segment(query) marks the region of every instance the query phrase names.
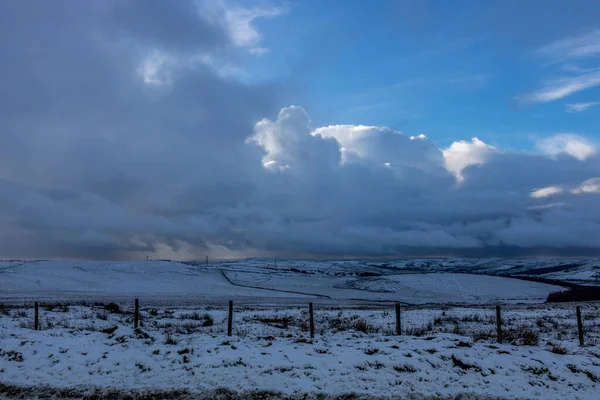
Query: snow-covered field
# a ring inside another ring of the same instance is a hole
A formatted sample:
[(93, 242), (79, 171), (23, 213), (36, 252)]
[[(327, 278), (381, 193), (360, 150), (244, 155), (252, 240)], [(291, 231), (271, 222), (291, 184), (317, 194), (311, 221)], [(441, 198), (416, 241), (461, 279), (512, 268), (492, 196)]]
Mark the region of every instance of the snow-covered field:
[(184, 396), (200, 398), (235, 398), (233, 393), (250, 389), (274, 392), (272, 399), (296, 395), (300, 398), (326, 398), (318, 396), (354, 393), (381, 398), (444, 398), (468, 394), (478, 398), (598, 399), (600, 378), (600, 303), (582, 303), (586, 346), (579, 347), (574, 305), (517, 305), (503, 307), (504, 344), (497, 344), (495, 336), (495, 312), (493, 307), (402, 307), (403, 336), (395, 336), (395, 315), (393, 307), (381, 305), (376, 309), (326, 308), (317, 305), (315, 311), (316, 338), (311, 341), (308, 331), (308, 315), (305, 307), (286, 308), (235, 306), (233, 337), (226, 337), (227, 309), (211, 307), (148, 307), (142, 302), (142, 327), (136, 331), (132, 327), (132, 303), (120, 303), (121, 312), (108, 312), (101, 304), (84, 306), (48, 305), (40, 307), (41, 331), (33, 331), (33, 311), (31, 307), (0, 307), (0, 393), (31, 397), (34, 393), (26, 388), (64, 389), (78, 397), (89, 391), (161, 391), (185, 390)]
[[(80, 398), (84, 395), (113, 397), (146, 393), (152, 398), (299, 398), (341, 398), (351, 392), (367, 398), (452, 398), (466, 394), (474, 398), (596, 398), (600, 379), (600, 303), (583, 303), (586, 346), (579, 347), (574, 306), (542, 304), (549, 293), (563, 290), (558, 286), (498, 276), (506, 274), (549, 277), (595, 284), (598, 268), (597, 261), (468, 259), (371, 261), (336, 261), (254, 259), (203, 264), (162, 261), (117, 262), (65, 261), (0, 261), (0, 397)], [(503, 304), (504, 343), (496, 344), (494, 304)], [(308, 335), (307, 303), (315, 304), (316, 336), (312, 341)], [(233, 337), (226, 337), (227, 300), (235, 301)], [(133, 297), (141, 298), (142, 327), (133, 330)], [(402, 337), (395, 336), (394, 302), (402, 303)], [(32, 301), (40, 301), (41, 331), (33, 331)], [(109, 312), (102, 305), (114, 301), (126, 312)], [(239, 397), (239, 393), (251, 389), (257, 391)]]
[(246, 260), (233, 263), (218, 263), (207, 265), (194, 265), (164, 261), (116, 262), (66, 261), (0, 262), (0, 300), (9, 301), (39, 300), (70, 301), (85, 299), (97, 300), (142, 297), (147, 301), (169, 301), (175, 304), (203, 304), (231, 299), (248, 302), (274, 302), (278, 304), (305, 303), (311, 299), (330, 300), (335, 304), (341, 302), (397, 301), (409, 304), (443, 303), (464, 304), (543, 302), (549, 293), (562, 290), (559, 286), (502, 277), (443, 271), (439, 272), (415, 269), (397, 269), (389, 266), (357, 261), (336, 262), (289, 260), (273, 265), (271, 260)]

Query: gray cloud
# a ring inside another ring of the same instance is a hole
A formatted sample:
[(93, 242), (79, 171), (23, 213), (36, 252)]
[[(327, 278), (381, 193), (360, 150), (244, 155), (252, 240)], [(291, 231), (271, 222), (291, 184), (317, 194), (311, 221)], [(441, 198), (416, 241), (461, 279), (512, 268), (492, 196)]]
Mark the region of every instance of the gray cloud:
[[(258, 85), (250, 86), (218, 77), (212, 68), (203, 64), (175, 63), (170, 72), (175, 78), (171, 88), (156, 88), (145, 85), (138, 71), (145, 57), (158, 49), (179, 58), (183, 52), (219, 50), (227, 44), (225, 35), (193, 11), (193, 2), (181, 2), (163, 9), (167, 2), (73, 2), (53, 3), (3, 2), (0, 6), (0, 44), (7, 84), (0, 94), (0, 172), (2, 201), (1, 254), (11, 257), (139, 257), (135, 251), (153, 251), (158, 242), (173, 245), (184, 241), (203, 248), (202, 228), (209, 232), (218, 231), (223, 223), (213, 212), (220, 207), (230, 207), (240, 201), (234, 194), (243, 196), (254, 187), (252, 175), (261, 170), (251, 162), (261, 155), (243, 144), (255, 121), (273, 109), (278, 88)], [(156, 19), (162, 21), (158, 29), (152, 29), (148, 24)]]
[[(564, 152), (551, 156), (488, 151), (481, 153), (467, 141), (454, 149), (453, 156), (464, 180), (458, 183), (454, 171), (448, 171), (444, 151), (426, 138), (407, 136), (388, 128), (345, 126), (315, 127), (302, 107), (284, 108), (286, 95), (277, 84), (249, 84), (221, 74), (215, 65), (201, 61), (235, 58), (236, 47), (224, 25), (198, 13), (192, 1), (107, 1), (9, 2), (0, 2), (0, 50), (3, 61), (4, 86), (0, 93), (0, 257), (125, 259), (152, 256), (198, 257), (203, 255), (252, 254), (355, 256), (454, 254), (531, 254), (537, 251), (564, 253), (596, 251), (600, 246), (600, 218), (596, 193), (576, 193), (566, 190), (552, 198), (530, 198), (531, 190), (553, 185), (576, 188), (589, 179), (600, 176), (600, 160), (597, 153), (580, 161)], [(157, 61), (152, 56), (164, 61), (143, 70), (144, 63)], [(144, 72), (156, 74), (155, 80), (144, 80)]]

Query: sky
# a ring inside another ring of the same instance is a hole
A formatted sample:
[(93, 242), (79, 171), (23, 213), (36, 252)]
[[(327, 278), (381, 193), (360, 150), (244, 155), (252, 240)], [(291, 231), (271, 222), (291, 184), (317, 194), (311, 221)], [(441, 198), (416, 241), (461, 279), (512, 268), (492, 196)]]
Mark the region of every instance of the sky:
[(9, 0), (0, 2), (0, 44), (2, 83), (0, 90), (0, 258), (107, 259), (284, 257), (549, 256), (600, 256), (600, 4), (595, 1), (474, 1), (392, 0), (365, 1), (107, 0), (101, 2)]

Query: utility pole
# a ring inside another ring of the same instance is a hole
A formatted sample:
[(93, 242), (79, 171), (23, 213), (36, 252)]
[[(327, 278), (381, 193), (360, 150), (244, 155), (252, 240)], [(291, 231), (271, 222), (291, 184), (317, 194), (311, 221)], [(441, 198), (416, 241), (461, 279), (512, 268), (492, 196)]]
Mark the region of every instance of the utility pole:
[(208, 266), (208, 255), (206, 255), (206, 266)]

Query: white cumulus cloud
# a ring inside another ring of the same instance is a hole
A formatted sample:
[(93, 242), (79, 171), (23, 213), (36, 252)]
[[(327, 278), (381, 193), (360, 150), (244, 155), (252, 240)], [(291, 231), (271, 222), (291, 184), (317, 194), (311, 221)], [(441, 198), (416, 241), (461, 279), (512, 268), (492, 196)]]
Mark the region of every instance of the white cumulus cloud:
[(254, 128), (254, 134), (246, 140), (255, 143), (264, 149), (266, 153), (262, 160), (263, 167), (270, 170), (289, 170), (293, 173), (310, 169), (318, 169), (327, 167), (321, 163), (333, 165), (340, 163), (339, 149), (335, 141), (328, 140), (309, 134), (312, 130), (312, 124), (305, 110), (298, 106), (292, 106), (281, 109), (276, 121), (264, 119), (257, 123)]
[(466, 168), (473, 165), (480, 165), (486, 162), (489, 156), (497, 152), (497, 149), (493, 146), (487, 144), (477, 138), (472, 138), (471, 142), (463, 141), (465, 140), (453, 142), (449, 148), (443, 150), (443, 154), (446, 168), (454, 174), (459, 181), (465, 180), (461, 172)]
[(340, 145), (342, 149), (342, 162), (368, 163), (368, 165), (376, 166), (383, 165), (393, 170), (405, 172), (409, 169), (419, 170), (425, 173), (439, 173), (442, 169), (443, 158), (438, 148), (423, 135), (410, 137), (398, 131), (389, 128), (359, 125), (333, 125), (315, 129), (312, 134), (319, 137), (335, 139)]
[(535, 145), (544, 153), (552, 156), (556, 156), (562, 154), (566, 154), (582, 161), (586, 160), (597, 152), (596, 145), (591, 142), (587, 139), (577, 134), (558, 134), (556, 135), (539, 140)]

